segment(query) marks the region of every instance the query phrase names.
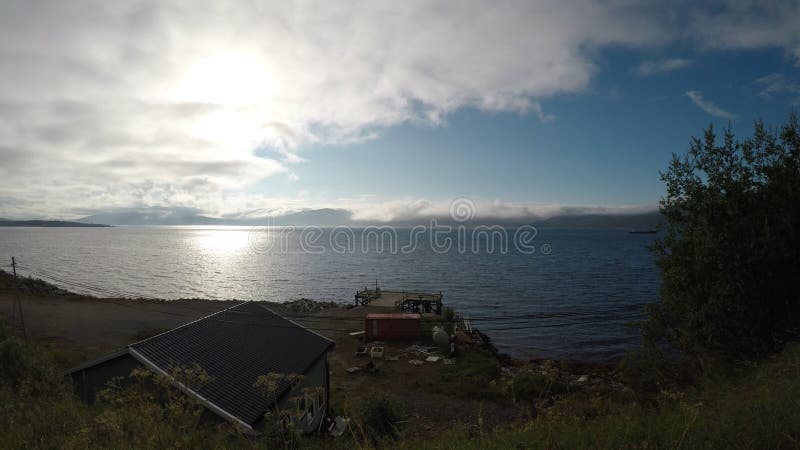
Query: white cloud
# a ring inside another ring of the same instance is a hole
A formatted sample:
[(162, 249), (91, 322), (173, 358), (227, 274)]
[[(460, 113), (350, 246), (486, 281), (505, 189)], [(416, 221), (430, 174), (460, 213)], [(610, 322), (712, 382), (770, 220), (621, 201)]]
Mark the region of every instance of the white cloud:
[(0, 216), (12, 214), (49, 215), (96, 206), (185, 205), (211, 211), (248, 205), (244, 188), (281, 172), (292, 178), (290, 166), (304, 160), (301, 148), (308, 144), (331, 145), (377, 138), (383, 129), (404, 123), (441, 125), (452, 112), (465, 108), (531, 114), (546, 123), (556, 118), (543, 107), (551, 96), (584, 91), (597, 70), (596, 59), (602, 48), (660, 48), (672, 42), (687, 40), (709, 48), (781, 47), (790, 52), (800, 50), (796, 2), (754, 11), (728, 3), (706, 7), (577, 0), (514, 1), (490, 3), (476, 1), (322, 2), (155, 1), (125, 2), (92, 0), (31, 2), (10, 0), (0, 3), (0, 177)]
[(763, 98), (768, 99), (772, 99), (776, 97), (788, 97), (790, 102), (794, 104), (800, 104), (800, 82), (791, 79), (780, 73), (773, 73), (757, 79), (755, 83), (761, 86), (761, 90), (758, 94)]
[(727, 111), (717, 106), (712, 102), (702, 97), (701, 92), (694, 90), (690, 90), (686, 92), (686, 94), (692, 102), (702, 110), (708, 114), (717, 117), (733, 120), (737, 119), (737, 115)]
[(687, 9), (691, 11), (685, 30), (686, 36), (690, 38), (702, 48), (711, 50), (718, 49), (758, 49), (768, 47), (782, 48), (800, 64), (800, 2), (792, 1), (738, 0), (734, 1), (714, 2), (700, 7), (693, 5)]
[(671, 58), (669, 59), (643, 61), (631, 71), (636, 75), (642, 77), (649, 76), (655, 74), (683, 69), (691, 65), (691, 60), (680, 58)]
[[(594, 205), (570, 205), (535, 202), (508, 202), (497, 199), (493, 200), (474, 198), (469, 200), (469, 216), (477, 220), (528, 220), (545, 219), (556, 216), (565, 215), (594, 214), (608, 215), (613, 214), (637, 214), (654, 212), (658, 210), (657, 204), (618, 205), (614, 206)], [(353, 212), (353, 220), (369, 222), (388, 222), (450, 217), (451, 206), (455, 199), (434, 200), (419, 198), (405, 198), (379, 202), (350, 199), (345, 203), (334, 206)]]

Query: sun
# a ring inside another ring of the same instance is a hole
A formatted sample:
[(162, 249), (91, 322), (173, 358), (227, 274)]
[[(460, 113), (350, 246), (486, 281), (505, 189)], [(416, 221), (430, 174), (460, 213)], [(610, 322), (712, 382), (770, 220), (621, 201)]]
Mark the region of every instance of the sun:
[(188, 132), (191, 136), (213, 144), (227, 151), (247, 151), (263, 137), (262, 129), (265, 117), (269, 117), (270, 104), (274, 91), (274, 80), (266, 63), (256, 53), (246, 52), (225, 52), (208, 55), (189, 65), (176, 90), (177, 97), (181, 102), (205, 104), (209, 109), (202, 114), (192, 118), (188, 125)]
[(187, 101), (207, 103), (225, 106), (242, 106), (262, 104), (269, 101), (272, 94), (273, 84), (269, 69), (255, 53), (245, 52), (229, 52), (210, 55), (201, 59), (190, 65), (179, 87), (179, 96)]

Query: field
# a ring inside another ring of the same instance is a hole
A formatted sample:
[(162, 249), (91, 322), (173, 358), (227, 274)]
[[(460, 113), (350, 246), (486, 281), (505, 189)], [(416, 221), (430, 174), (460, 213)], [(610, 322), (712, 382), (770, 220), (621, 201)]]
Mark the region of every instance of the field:
[[(0, 335), (0, 448), (257, 448), (280, 446), (300, 448), (565, 448), (800, 448), (800, 346), (789, 346), (777, 357), (717, 375), (707, 374), (688, 385), (665, 384), (657, 391), (644, 395), (625, 386), (615, 368), (566, 365), (557, 361), (518, 362), (499, 359), (486, 349), (474, 347), (461, 350), (454, 366), (427, 363), (417, 367), (407, 362), (416, 356), (408, 350), (409, 343), (387, 345), (387, 354), (401, 358), (397, 361), (383, 361), (375, 373), (365, 370), (349, 375), (347, 367), (365, 366), (368, 360), (354, 354), (361, 342), (347, 333), (361, 329), (364, 310), (329, 307), (301, 314), (287, 307), (284, 314), (303, 318), (304, 323), (337, 341), (331, 357), (332, 414), (352, 418), (350, 432), (337, 438), (318, 436), (286, 439), (273, 436), (259, 442), (240, 435), (229, 426), (211, 425), (200, 420), (195, 405), (177, 400), (165, 404), (143, 390), (112, 390), (106, 399), (91, 406), (79, 402), (57, 374), (68, 366), (230, 305), (230, 303), (193, 300), (170, 302), (98, 299), (56, 292), (45, 286), (30, 286), (23, 294), (23, 305), (30, 344), (23, 342), (16, 326)], [(9, 318), (15, 293), (6, 275), (0, 278), (0, 312)]]

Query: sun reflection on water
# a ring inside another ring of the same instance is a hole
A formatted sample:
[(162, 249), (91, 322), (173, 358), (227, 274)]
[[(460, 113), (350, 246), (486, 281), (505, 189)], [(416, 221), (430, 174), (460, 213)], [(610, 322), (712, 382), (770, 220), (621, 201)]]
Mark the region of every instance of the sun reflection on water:
[(236, 253), (240, 253), (246, 250), (248, 246), (249, 229), (211, 229), (199, 231), (196, 237), (196, 241), (202, 249), (214, 252)]

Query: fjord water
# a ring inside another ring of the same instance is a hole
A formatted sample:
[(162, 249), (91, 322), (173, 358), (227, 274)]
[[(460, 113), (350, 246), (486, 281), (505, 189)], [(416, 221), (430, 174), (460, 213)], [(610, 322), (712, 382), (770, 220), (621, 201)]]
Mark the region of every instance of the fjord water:
[(340, 235), (330, 242), (335, 230), (319, 230), (318, 237), (284, 232), (276, 239), (277, 231), (243, 227), (0, 228), (0, 257), (9, 262), (13, 254), (28, 271), (73, 291), (98, 294), (114, 293), (167, 299), (190, 298), (284, 301), (303, 297), (323, 301), (352, 302), (355, 291), (379, 283), (383, 289), (443, 292), (445, 304), (472, 318), (474, 326), (486, 332), (500, 350), (521, 358), (551, 357), (582, 361), (615, 361), (639, 339), (627, 331), (627, 323), (641, 315), (640, 305), (657, 300), (659, 278), (652, 254), (647, 248), (656, 236), (618, 230), (540, 229), (524, 253), (516, 249), (510, 237), (507, 252), (473, 241), (459, 248), (456, 230), (450, 235), (454, 246), (447, 251), (431, 244), (433, 237), (427, 233), (413, 236), (409, 229), (398, 229), (393, 237), (363, 240), (364, 234)]

